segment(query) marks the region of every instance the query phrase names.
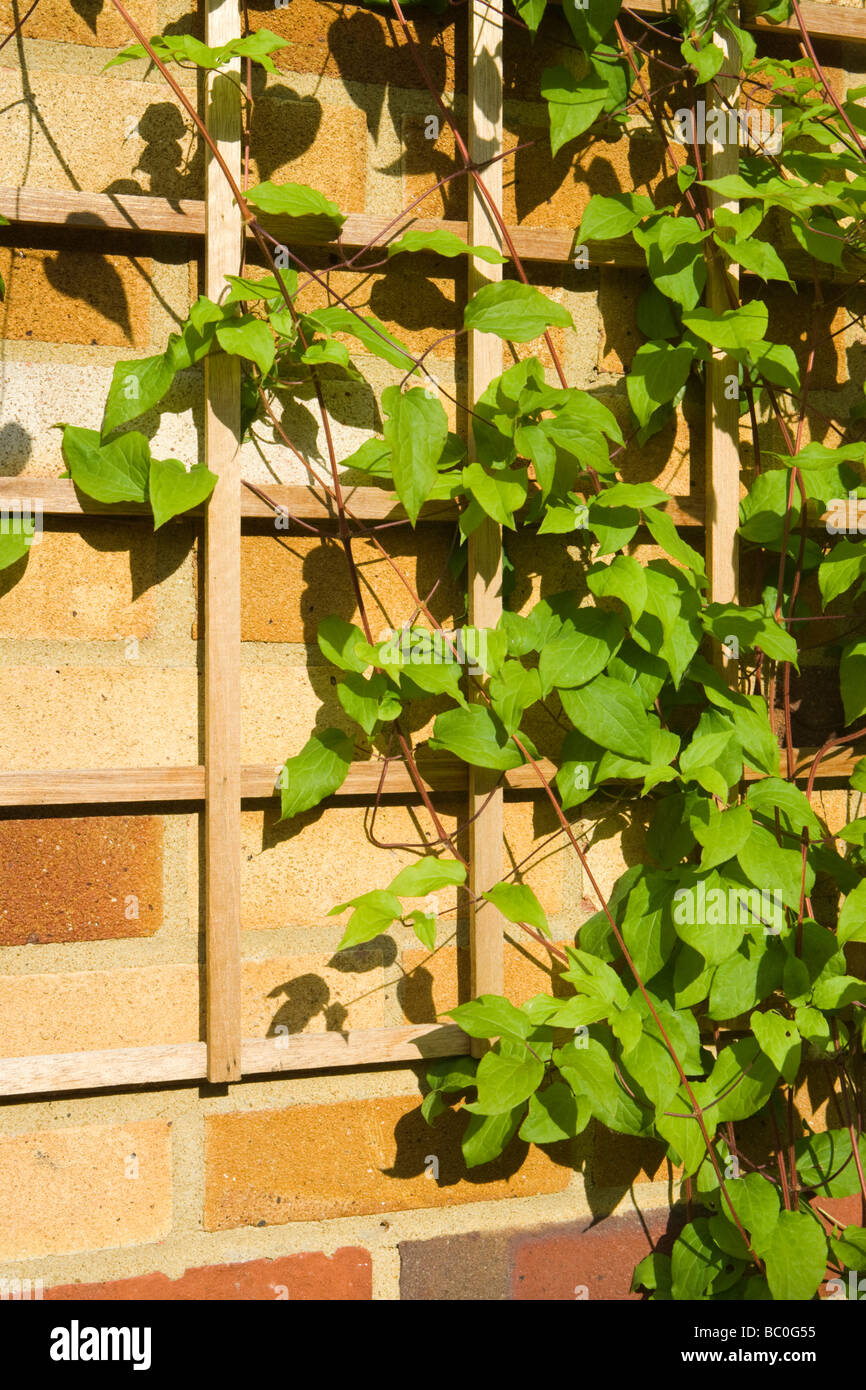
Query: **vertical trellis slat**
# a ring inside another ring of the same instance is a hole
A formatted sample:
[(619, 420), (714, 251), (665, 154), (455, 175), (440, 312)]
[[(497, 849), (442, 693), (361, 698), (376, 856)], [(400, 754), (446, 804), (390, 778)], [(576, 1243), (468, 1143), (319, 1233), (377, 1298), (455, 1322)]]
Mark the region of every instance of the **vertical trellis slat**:
[[(207, 1071), (210, 1082), (233, 1081), (241, 1076), (240, 943), (240, 778), (241, 774), (240, 617), (240, 361), (222, 353), (206, 359), (206, 462), (220, 477), (206, 512), (204, 573), (205, 583), (206, 948), (207, 984)], [(225, 274), (239, 272), (243, 221), (223, 172), (208, 151), (206, 202), (205, 294), (216, 301), (222, 295)], [(231, 64), (230, 74), (208, 80), (207, 125), (224, 161), (239, 184), (241, 157), (240, 61)], [(239, 0), (207, 0), (206, 41), (212, 47), (241, 36)]]
[[(499, 153), (502, 148), (502, 15), (483, 0), (473, 0), (469, 26), (469, 152), (476, 165)], [(474, 816), (489, 797), (482, 813), (470, 827), (471, 890), (477, 895), (501, 878), (503, 853), (503, 800), (501, 790), (492, 792), (497, 775), (472, 768), (470, 780), (470, 814)], [(480, 628), (496, 626), (501, 613), (502, 544), (500, 526), (487, 519), (469, 540), (469, 618), (472, 625)], [(471, 912), (471, 986), (473, 997), (483, 993), (503, 993), (503, 919), (489, 902)], [(470, 331), (468, 398), (473, 402), (503, 369), (502, 341), (494, 336)], [(469, 243), (501, 248), (500, 232), (484, 197), (474, 182), (470, 185), (468, 233)], [(469, 291), (474, 294), (485, 282), (501, 279), (501, 268), (474, 258), (469, 267)], [(483, 181), (499, 209), (502, 204), (502, 161), (498, 161), (483, 172)]]
[[(737, 362), (719, 350), (715, 349), (706, 370), (706, 510), (707, 564), (711, 602), (736, 603), (738, 591), (738, 520), (740, 468), (739, 451), (739, 401), (731, 382), (737, 378)], [(737, 46), (732, 36), (716, 34), (713, 41), (725, 50), (725, 59), (715, 81), (706, 88), (707, 139), (705, 149), (705, 178), (716, 179), (738, 172), (739, 139), (731, 140), (729, 110), (738, 106), (739, 93), (736, 77), (739, 61)], [(731, 308), (726, 281), (728, 273), (714, 256), (708, 278), (706, 304), (716, 313)], [(713, 212), (722, 207), (736, 210), (738, 204), (708, 190), (708, 205)], [(720, 648), (716, 656), (733, 681), (737, 663), (727, 661)], [(720, 110), (725, 118), (720, 132), (714, 131), (712, 117), (714, 110)], [(729, 283), (737, 284), (735, 275)]]

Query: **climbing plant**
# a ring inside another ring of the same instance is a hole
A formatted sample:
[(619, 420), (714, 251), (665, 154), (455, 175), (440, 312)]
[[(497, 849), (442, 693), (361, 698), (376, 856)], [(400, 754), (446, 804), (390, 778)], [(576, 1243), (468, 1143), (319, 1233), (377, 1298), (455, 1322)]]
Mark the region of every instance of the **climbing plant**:
[[(630, 416), (625, 427), (595, 395), (569, 384), (549, 331), (573, 329), (569, 312), (530, 281), (502, 221), (503, 254), (410, 226), (418, 198), (388, 229), (386, 258), (478, 256), (508, 265), (505, 280), (484, 286), (467, 303), (462, 324), (522, 346), (544, 340), (552, 368), (522, 355), (450, 421), (426, 363), (301, 254), (308, 243), (338, 242), (344, 216), (320, 191), (293, 183), (238, 187), (222, 164), (265, 267), (240, 264), (217, 303), (202, 296), (161, 355), (117, 363), (100, 431), (63, 424), (62, 453), (75, 486), (100, 502), (150, 501), (156, 526), (206, 499), (217, 480), (202, 464), (154, 459), (135, 421), (166, 403), (175, 375), (220, 352), (243, 359), (243, 430), (267, 423), (335, 510), (360, 621), (325, 616), (316, 636), (352, 731), (323, 729), (286, 761), (278, 786), (284, 820), (310, 811), (341, 786), (354, 759), (401, 757), (431, 818), (426, 851), (387, 884), (337, 905), (347, 949), (406, 923), (428, 949), (436, 943), (437, 913), (417, 900), (453, 887), (469, 902), (469, 864), (425, 787), (410, 734), (417, 702), (438, 701), (429, 749), (501, 775), (526, 764), (534, 773), (598, 906), (565, 949), (552, 941), (545, 906), (515, 872), (482, 894), (516, 927), (547, 946), (563, 988), (518, 1005), (488, 994), (449, 1011), (468, 1036), (490, 1042), (481, 1058), (440, 1059), (427, 1069), (422, 1113), (431, 1126), (450, 1105), (466, 1111), (465, 1165), (483, 1168), (519, 1138), (543, 1146), (574, 1138), (593, 1121), (619, 1134), (659, 1140), (682, 1181), (687, 1218), (669, 1256), (654, 1252), (636, 1268), (633, 1285), (655, 1299), (813, 1299), (824, 1279), (866, 1269), (866, 1142), (862, 1130), (866, 986), (853, 969), (851, 949), (866, 940), (865, 815), (831, 834), (812, 797), (822, 759), (866, 735), (866, 639), (853, 607), (866, 585), (863, 400), (833, 419), (813, 402), (821, 313), (849, 297), (863, 270), (866, 128), (862, 88), (838, 97), (816, 54), (795, 0), (757, 6), (768, 21), (798, 20), (802, 44), (797, 59), (761, 58), (730, 0), (696, 0), (651, 24), (612, 0), (564, 1), (567, 63), (544, 71), (539, 96), (549, 110), (551, 152), (574, 151), (596, 126), (655, 130), (667, 163), (662, 192), (592, 195), (574, 239), (575, 274), (595, 242), (634, 241), (650, 280), (636, 307), (642, 340), (624, 380)], [(506, 531), (561, 536), (578, 551), (576, 588), (503, 615), (496, 628), (444, 633), (376, 527), (354, 517), (342, 494), (341, 467), (396, 495), (414, 526), (426, 502), (456, 503), (455, 575), (466, 541), (488, 517)], [(631, 459), (702, 386), (714, 349), (730, 357), (729, 398), (737, 400), (750, 443), (739, 539), (756, 580), (747, 603), (711, 602), (703, 557), (678, 534), (662, 487), (624, 480)], [(136, 39), (111, 62), (145, 58), (158, 66), (221, 165), (220, 154), (171, 71), (173, 64), (218, 71), (240, 56), (247, 116), (252, 102), (251, 63), (274, 71), (273, 55), (287, 43), (265, 28), (216, 50), (187, 35), (145, 37), (116, 0)], [(804, 654), (821, 646), (839, 671), (845, 722), (814, 756), (804, 789), (796, 784), (791, 691)], [(604, 896), (587, 859), (581, 811), (606, 794), (638, 800), (648, 819), (645, 855)], [(355, 345), (402, 375), (380, 393), (381, 430), (340, 461), (328, 426), (327, 383), (359, 376)], [(352, 551), (355, 538), (372, 543), (402, 580), (416, 616), (401, 632), (375, 636)], [(318, 401), (327, 456), (324, 466), (305, 457), (281, 424), (276, 405), (294, 394)], [(809, 336), (805, 362), (772, 334), (763, 285), (796, 287)], [(459, 153), (456, 173), (477, 179), (457, 120), (432, 82), (399, 0), (388, 5)], [(741, 150), (737, 174), (707, 180), (701, 154), (708, 118), (727, 126)], [(818, 1073), (831, 1094), (827, 1130), (815, 1132), (803, 1103), (806, 1077)], [(534, 36), (550, 22), (545, 0), (518, 0), (504, 19)], [(823, 1207), (824, 1199), (861, 1195), (861, 1224), (843, 1225)], [(723, 272), (728, 306), (703, 305), (708, 275)], [(0, 558), (8, 566), (26, 555), (25, 539), (4, 535)], [(313, 284), (327, 290), (327, 307), (303, 310), (300, 295)], [(370, 265), (367, 248), (334, 259), (337, 270)], [(279, 214), (287, 245), (267, 233), (258, 216)], [(739, 80), (739, 105), (729, 106), (721, 76)], [(852, 792), (866, 791), (866, 758), (849, 779)], [(708, 190), (739, 203), (713, 212)], [(652, 559), (633, 553), (649, 535)]]

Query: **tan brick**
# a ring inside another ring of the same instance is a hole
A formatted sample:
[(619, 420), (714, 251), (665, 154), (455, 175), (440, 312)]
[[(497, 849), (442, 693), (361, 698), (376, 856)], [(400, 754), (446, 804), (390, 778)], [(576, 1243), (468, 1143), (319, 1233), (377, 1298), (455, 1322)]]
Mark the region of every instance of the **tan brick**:
[[(209, 1231), (245, 1225), (274, 1224), (443, 1206), (564, 1190), (570, 1179), (570, 1168), (538, 1149), (515, 1144), (516, 1156), (467, 1174), (458, 1146), (464, 1118), (456, 1113), (441, 1117), (433, 1130), (420, 1117), (419, 1098), (395, 1097), (210, 1117), (206, 1122), (206, 1185), (204, 1224)], [(425, 1158), (434, 1153), (439, 1159), (439, 1182), (425, 1176)], [(519, 1149), (527, 1155), (519, 1169)]]
[(80, 1251), (132, 1246), (162, 1239), (171, 1229), (171, 1173), (170, 1124), (159, 1119), (126, 1124), (60, 1128), (0, 1139), (0, 1189), (3, 1193), (4, 1219), (0, 1227), (0, 1259), (9, 1260)]
[(645, 443), (641, 444), (633, 437), (634, 423), (627, 400), (623, 397), (613, 396), (604, 401), (619, 421), (626, 441), (624, 450), (618, 454), (615, 461), (624, 480), (630, 482), (650, 480), (675, 495), (685, 495), (702, 490), (704, 477), (704, 453), (703, 410), (689, 400), (687, 411), (682, 404), (665, 425)]
[(150, 260), (138, 260), (134, 266), (128, 256), (102, 255), (74, 244), (57, 251), (0, 247), (0, 269), (7, 291), (3, 306), (3, 332), (7, 339), (144, 348), (150, 343)]
[(287, 99), (285, 85), (275, 86), (273, 78), (267, 90), (256, 99), (251, 131), (251, 156), (254, 173), (250, 183), (271, 180), (277, 183), (292, 182), (310, 185), (334, 201), (343, 213), (365, 211), (367, 162), (366, 122), (363, 112), (353, 107), (323, 106), (316, 96), (299, 99)]
[[(392, 273), (357, 273), (335, 270), (328, 278), (333, 292), (363, 315), (374, 314), (391, 334), (416, 356), (428, 352), (427, 367), (431, 369), (431, 359), (446, 361), (465, 355), (465, 343), (450, 336), (462, 329), (465, 294), (462, 276), (448, 276), (447, 272), (436, 277), (429, 265), (425, 268), (418, 259), (407, 255), (397, 262)], [(325, 288), (315, 280), (298, 295), (297, 304), (307, 313), (328, 303)], [(354, 355), (359, 353), (359, 344), (347, 334), (334, 334)]]
[[(432, 953), (423, 949), (407, 950), (402, 953), (402, 967), (405, 973), (398, 986), (397, 994), (407, 1020), (414, 1023), (432, 1022), (460, 1003), (471, 999), (469, 949), (449, 946)], [(518, 942), (506, 941), (504, 961), (504, 995), (518, 1006), (536, 994), (569, 992), (556, 978), (563, 967), (529, 937)]]
[[(127, 25), (113, 5), (79, 5), (78, 12), (64, 0), (42, 0), (27, 19), (22, 32), (26, 38), (102, 47), (119, 48), (134, 40)], [(127, 10), (149, 38), (158, 31), (156, 0), (130, 0)], [(0, 0), (0, 29), (5, 34), (21, 19), (22, 7), (9, 0)]]
[(804, 305), (804, 296), (784, 286), (774, 285), (762, 287), (761, 297), (769, 308), (768, 341), (790, 345), (798, 359), (801, 375), (804, 380), (811, 345), (816, 349), (810, 380), (813, 389), (824, 390), (839, 386), (848, 379), (843, 330), (851, 317), (846, 309), (833, 303), (813, 309), (810, 299)]
[[(385, 887), (402, 867), (416, 860), (418, 855), (399, 849), (380, 849), (370, 843), (359, 808), (335, 803), (323, 814), (314, 810), (281, 825), (277, 805), (242, 813), (242, 923), (249, 929), (295, 926), (328, 927), (331, 933), (340, 934), (340, 919), (327, 917), (330, 907), (371, 889)], [(375, 823), (375, 835), (386, 844), (419, 843), (425, 814), (403, 805), (382, 805)], [(193, 899), (197, 893), (199, 841), (197, 817), (190, 817), (190, 880)], [(439, 804), (437, 808), (448, 833), (453, 831), (457, 805)], [(439, 894), (440, 911), (450, 910), (456, 902), (453, 891)], [(198, 920), (194, 904), (191, 910), (192, 922)]]
[[(350, 4), (340, 5), (338, 10), (323, 9), (317, 0), (294, 0), (290, 8), (272, 8), (267, 0), (256, 0), (250, 16), (255, 27), (266, 27), (290, 40), (291, 46), (276, 53), (275, 60), (281, 70), (340, 78), (343, 82), (366, 83), (379, 88), (387, 83), (397, 87), (414, 88), (424, 86), (400, 26), (388, 15)], [(456, 75), (459, 88), (465, 88), (466, 74), (464, 21), (413, 10), (409, 19), (410, 31), (422, 47), (425, 64), (439, 90), (453, 90)]]
[(369, 951), (354, 952), (342, 969), (330, 967), (327, 956), (305, 955), (244, 961), (242, 969), (242, 1012), (244, 1037), (280, 1036), (283, 1029), (290, 1034), (355, 1029), (374, 1029), (385, 1027), (382, 961), (380, 953)]
[(0, 976), (0, 1056), (26, 1056), (199, 1041), (199, 971), (196, 965), (142, 966), (134, 969)]
[(358, 730), (340, 706), (331, 683), (331, 674), (326, 667), (275, 667), (249, 668), (242, 671), (242, 740), (241, 755), (244, 762), (260, 764), (272, 761), (276, 769), (289, 757), (300, 751), (315, 728), (332, 726), (348, 730)]
[[(0, 106), (3, 110), (3, 142), (0, 148), (0, 180), (5, 184), (70, 191), (74, 187), (91, 191), (184, 198), (203, 198), (203, 157), (192, 135), (192, 123), (164, 83), (160, 85), (110, 73), (93, 77), (81, 72), (53, 72), (28, 69), (26, 88), (18, 69), (0, 69)], [(103, 289), (112, 304), (118, 299), (115, 287)], [(74, 304), (74, 281), (69, 282)]]
[[(609, 195), (622, 191), (657, 192), (664, 203), (679, 197), (673, 177), (664, 169), (662, 144), (655, 135), (641, 131), (623, 133), (612, 141), (593, 134), (561, 151), (554, 159), (551, 155), (548, 129), (506, 123), (505, 148), (535, 142), (505, 162), (503, 208), (507, 222), (529, 227), (577, 227), (592, 193)], [(405, 170), (404, 189), (407, 202), (417, 197), (456, 167), (453, 135), (443, 126), (436, 142), (425, 139), (423, 119), (407, 115), (403, 127)], [(425, 198), (419, 209), (418, 216), (458, 218), (466, 216), (466, 179), (456, 179)]]
[(162, 767), (198, 764), (197, 677), (194, 670), (150, 668), (131, 663), (129, 669), (102, 668), (14, 666), (0, 668), (0, 698), (16, 737), (7, 746), (5, 760), (8, 769), (36, 769), (104, 767)]
[(94, 816), (0, 821), (0, 859), (4, 869), (0, 884), (0, 944), (49, 943), (149, 936), (159, 928), (163, 919), (162, 867), (163, 823), (159, 816)]
[[(21, 577), (10, 589), (0, 584), (0, 637), (73, 640), (78, 639), (106, 640), (133, 637), (145, 638), (153, 633), (157, 613), (156, 568), (156, 540), (151, 528), (112, 522), (82, 527), (80, 532), (46, 530), (30, 548), (27, 564)], [(22, 505), (26, 505), (27, 485), (21, 488)]]
[[(242, 639), (248, 641), (268, 641), (315, 644), (317, 625), (331, 613), (358, 624), (360, 620), (343, 548), (336, 539), (326, 541), (277, 533), (277, 539), (270, 535), (246, 535), (242, 542)], [(443, 625), (453, 625), (466, 606), (461, 587), (450, 578), (447, 566), (453, 535), (452, 527), (428, 527), (412, 535), (402, 530), (391, 532), (385, 549), (422, 601), (436, 588), (429, 606), (434, 618)], [(360, 540), (353, 543), (353, 554), (359, 573), (365, 605), (375, 636), (388, 626), (396, 628), (413, 616), (416, 608), (409, 590), (371, 542)]]
[(592, 1184), (595, 1188), (620, 1189), (628, 1188), (635, 1184), (660, 1181), (670, 1177), (672, 1168), (664, 1145), (655, 1141), (612, 1132), (594, 1121), (591, 1173)]
[(599, 291), (600, 338), (598, 364), (599, 371), (620, 374), (629, 369), (634, 354), (644, 338), (638, 327), (636, 317), (637, 300), (647, 285), (646, 277), (632, 269), (618, 269), (607, 266), (600, 269)]

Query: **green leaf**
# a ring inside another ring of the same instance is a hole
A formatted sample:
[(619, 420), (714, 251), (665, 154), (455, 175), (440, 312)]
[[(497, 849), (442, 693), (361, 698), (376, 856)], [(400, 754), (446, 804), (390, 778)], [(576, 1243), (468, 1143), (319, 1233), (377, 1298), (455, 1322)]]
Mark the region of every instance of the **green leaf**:
[(62, 451), (69, 473), (77, 487), (95, 500), (106, 503), (125, 501), (145, 502), (147, 497), (147, 483), (150, 464), (150, 450), (146, 437), (138, 432), (130, 432), (105, 445), (101, 445), (99, 433), (65, 424), (63, 428)]
[(352, 761), (354, 751), (351, 739), (340, 730), (330, 728), (312, 736), (298, 755), (287, 759), (281, 773), (281, 820), (285, 820), (309, 810), (338, 789), (345, 779)]
[(216, 330), (216, 339), (225, 352), (253, 361), (259, 368), (263, 375), (267, 374), (273, 364), (275, 356), (275, 344), (272, 332), (266, 323), (252, 315), (247, 315), (219, 326)]
[[(773, 1183), (758, 1173), (750, 1173), (741, 1178), (729, 1179), (726, 1183), (726, 1188), (735, 1212), (752, 1239), (754, 1247), (761, 1247), (771, 1235), (777, 1223), (780, 1210), (779, 1196)], [(733, 1219), (728, 1203), (720, 1196), (718, 1200), (720, 1214), (733, 1226)]]
[[(525, 1101), (512, 1111), (503, 1114), (483, 1115), (470, 1112), (469, 1123), (462, 1139), (462, 1151), (467, 1168), (474, 1168), (492, 1161), (500, 1155), (512, 1140), (526, 1111)], [(471, 1109), (467, 1104), (463, 1110)]]
[(464, 324), (467, 329), (494, 334), (510, 341), (523, 343), (538, 337), (550, 326), (572, 327), (572, 320), (568, 310), (553, 301), (539, 290), (521, 282), (504, 281), (484, 286), (470, 300), (465, 309)]
[(488, 890), (483, 892), (482, 896), (496, 907), (508, 921), (515, 923), (525, 922), (534, 927), (544, 935), (550, 937), (550, 931), (545, 913), (535, 894), (527, 885), (516, 883), (500, 882)]
[(519, 1131), (521, 1140), (538, 1144), (553, 1143), (574, 1137), (585, 1129), (591, 1117), (591, 1111), (588, 1103), (575, 1097), (570, 1087), (562, 1082), (555, 1082), (530, 1097), (528, 1113)]
[(735, 262), (765, 281), (778, 280), (793, 284), (783, 262), (772, 244), (752, 238), (742, 241), (731, 242), (717, 235), (714, 239), (728, 257)]
[[(853, 1153), (851, 1137), (848, 1129), (838, 1129), (816, 1134), (795, 1141), (796, 1168), (802, 1185), (816, 1189), (821, 1197), (849, 1197), (860, 1193), (859, 1175)], [(858, 1142), (861, 1164), (866, 1172), (866, 1135), (861, 1135)]]
[(623, 1088), (617, 1078), (613, 1060), (603, 1046), (593, 1038), (588, 1038), (584, 1048), (569, 1043), (553, 1056), (556, 1065), (578, 1099), (585, 1098), (592, 1110), (593, 1115), (609, 1128), (619, 1133), (638, 1134), (644, 1130), (644, 1114)]
[(861, 638), (846, 646), (842, 653), (840, 668), (840, 683), (846, 723), (851, 724), (866, 712), (866, 640)]
[(431, 1090), (439, 1090), (447, 1093), (464, 1091), (474, 1086), (478, 1063), (476, 1059), (469, 1056), (456, 1058), (446, 1057), (435, 1059), (428, 1067), (426, 1073), (426, 1081)]
[(663, 341), (655, 341), (642, 344), (635, 353), (626, 382), (629, 401), (640, 425), (646, 425), (659, 406), (671, 404), (687, 380), (694, 357), (694, 349), (687, 343), (675, 347)]
[(773, 818), (778, 811), (784, 826), (796, 832), (806, 828), (813, 838), (822, 838), (822, 828), (804, 793), (796, 786), (777, 777), (768, 777), (753, 783), (746, 793), (746, 802), (753, 810)]
[(767, 1280), (775, 1300), (811, 1300), (826, 1273), (828, 1250), (827, 1238), (820, 1223), (814, 1216), (799, 1211), (785, 1211), (780, 1213), (777, 1223), (772, 1232), (761, 1244), (761, 1257), (765, 1263)]
[(745, 349), (752, 343), (764, 338), (767, 330), (768, 312), (765, 303), (755, 300), (738, 308), (717, 313), (710, 309), (696, 308), (683, 314), (684, 327), (711, 345), (727, 350)]
[(532, 1029), (531, 1020), (504, 997), (485, 993), (477, 999), (450, 1010), (448, 1014), (466, 1034), (472, 1037), (487, 1039), (501, 1036), (519, 1041), (525, 1040)]
[(616, 597), (626, 606), (633, 620), (637, 621), (645, 606), (647, 597), (647, 584), (643, 568), (636, 559), (630, 556), (618, 555), (609, 563), (605, 564), (600, 562), (587, 572), (586, 578), (589, 589), (597, 597)]
[(545, 645), (541, 651), (538, 670), (541, 682), (541, 694), (545, 697), (555, 688), (569, 688), (584, 684), (600, 673), (620, 646), (625, 636), (624, 628), (619, 618), (598, 608), (580, 609), (558, 635)]
[(523, 759), (500, 722), (482, 705), (474, 704), (469, 707), (450, 710), (436, 717), (430, 749), (450, 752), (471, 765), (504, 771), (521, 765)]
[(209, 497), (218, 480), (216, 475), (209, 471), (204, 464), (195, 464), (188, 472), (179, 460), (173, 459), (161, 460), (151, 459), (148, 486), (150, 501), (154, 517), (154, 528), (157, 529), (172, 517), (195, 507)]
[(714, 1123), (743, 1120), (756, 1113), (763, 1107), (778, 1082), (778, 1070), (765, 1054), (760, 1052), (756, 1041), (749, 1037), (731, 1043), (721, 1050), (705, 1087), (701, 1086), (700, 1102), (702, 1106), (711, 1106), (709, 1111)]
[(564, 0), (563, 12), (567, 22), (575, 38), (586, 54), (591, 54), (610, 31), (620, 11), (622, 0), (592, 0), (591, 7), (586, 0)]
[(415, 364), (410, 354), (394, 336), (387, 331), (381, 321), (373, 315), (363, 316), (342, 305), (336, 304), (306, 314), (301, 321), (302, 331), (313, 333), (320, 331), (328, 335), (339, 332), (347, 333), (357, 339), (367, 352), (406, 372), (414, 372)]
[(408, 916), (416, 936), (425, 948), (432, 951), (435, 947), (437, 928), (437, 919), (435, 914), (428, 913), (418, 909), (410, 912)]
[(437, 478), (437, 465), (448, 439), (447, 416), (438, 398), (429, 396), (420, 386), (401, 393), (398, 386), (390, 386), (382, 392), (382, 407), (389, 417), (384, 426), (385, 439), (391, 447), (393, 476), (397, 493), (413, 525)]
[(507, 1041), (496, 1045), (482, 1057), (478, 1068), (476, 1082), (478, 1089), (478, 1112), (490, 1114), (509, 1113), (535, 1092), (543, 1079), (545, 1071), (545, 1063), (534, 1056), (522, 1045)]
[(492, 264), (502, 264), (508, 259), (493, 248), (485, 246), (469, 245), (455, 233), (444, 229), (430, 231), (410, 230), (388, 246), (389, 259), (403, 252), (413, 252), (426, 251), (450, 258), (464, 254), (472, 256)]
[(525, 709), (541, 699), (541, 685), (537, 668), (526, 668), (518, 660), (507, 660), (490, 681), (490, 697), (494, 712), (500, 719), (509, 735), (518, 731)]
[(838, 919), (837, 936), (840, 945), (858, 941), (866, 941), (866, 879), (863, 879), (846, 898)]
[(6, 532), (6, 526), (11, 524), (0, 520), (0, 570), (6, 569), (20, 561), (24, 557), (29, 555), (30, 547), (27, 534), (20, 528)]
[(827, 557), (819, 566), (819, 585), (825, 608), (866, 574), (866, 555), (862, 542), (845, 539), (835, 542)]
[(281, 217), (280, 233), (295, 242), (327, 243), (334, 239), (346, 220), (335, 204), (318, 191), (305, 185), (293, 183), (279, 184), (266, 181), (247, 191), (245, 197), (248, 204), (269, 215)]
[(667, 513), (660, 510), (652, 510), (645, 513), (644, 520), (647, 527), (657, 544), (673, 558), (693, 571), (701, 578), (705, 578), (705, 565), (702, 556), (682, 539), (673, 520)]
[(804, 874), (800, 849), (781, 848), (772, 832), (756, 823), (749, 838), (739, 853), (738, 861), (747, 878), (760, 889), (779, 894), (787, 906), (798, 911), (800, 905), (801, 887), (806, 896), (810, 896), (814, 882), (814, 869), (807, 863)]
[(115, 363), (112, 379), (105, 405), (102, 426), (102, 437), (107, 436), (121, 425), (139, 417), (154, 407), (167, 393), (175, 377), (175, 367), (167, 354)]
[(702, 1298), (712, 1281), (726, 1263), (726, 1253), (719, 1249), (709, 1233), (709, 1225), (706, 1219), (701, 1218), (686, 1225), (675, 1242), (671, 1257), (672, 1297), (677, 1300), (696, 1300)]
[(588, 738), (624, 756), (643, 760), (648, 750), (653, 727), (638, 696), (632, 687), (606, 676), (598, 675), (588, 684), (577, 690), (562, 690), (561, 699), (566, 713), (573, 725)]
[(350, 906), (354, 909), (349, 919), (344, 935), (337, 948), (338, 952), (367, 942), (389, 929), (393, 921), (400, 918), (402, 909), (399, 899), (392, 893), (385, 890), (373, 890), (331, 909), (328, 915), (334, 915), (345, 910)]
[(747, 806), (740, 805), (720, 812), (712, 810), (705, 826), (695, 822), (693, 829), (696, 838), (702, 846), (701, 867), (705, 872), (735, 857), (752, 833), (752, 815)]
[(359, 645), (366, 648), (364, 636), (358, 627), (335, 615), (331, 615), (320, 621), (317, 631), (317, 642), (324, 656), (341, 670), (362, 673), (370, 663), (367, 656), (358, 651)]
[(581, 78), (577, 78), (570, 70), (562, 66), (544, 69), (541, 81), (541, 95), (547, 100), (550, 125), (551, 152), (555, 157), (562, 146), (586, 132), (605, 108), (609, 95), (608, 84), (592, 69)]
[(832, 1238), (830, 1244), (834, 1255), (845, 1270), (866, 1271), (866, 1231), (861, 1227), (850, 1225), (843, 1232), (842, 1237)]
[(785, 1018), (775, 1010), (764, 1012), (754, 1011), (749, 1021), (762, 1052), (766, 1054), (789, 1084), (793, 1084), (800, 1065), (802, 1046), (800, 1036), (795, 1023)]
[(466, 866), (453, 858), (439, 859), (429, 856), (401, 870), (389, 885), (389, 891), (403, 897), (420, 897), (447, 887), (464, 883), (466, 879)]
[(593, 195), (586, 207), (577, 237), (578, 242), (593, 240), (614, 240), (630, 232), (640, 221), (654, 210), (652, 199), (642, 194), (621, 193), (613, 196)]

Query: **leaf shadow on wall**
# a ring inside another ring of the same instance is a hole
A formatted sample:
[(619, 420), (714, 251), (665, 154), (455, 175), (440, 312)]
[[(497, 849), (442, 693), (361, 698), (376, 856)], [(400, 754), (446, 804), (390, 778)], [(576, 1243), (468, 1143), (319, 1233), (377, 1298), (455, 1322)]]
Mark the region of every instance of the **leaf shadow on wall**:
[[(450, 1109), (438, 1117), (432, 1127), (426, 1124), (420, 1106), (402, 1117), (395, 1126), (394, 1137), (396, 1149), (391, 1167), (381, 1170), (384, 1175), (398, 1179), (410, 1180), (430, 1172), (429, 1157), (438, 1159), (438, 1176), (430, 1179), (432, 1186), (448, 1188), (460, 1183), (483, 1185), (512, 1178), (520, 1172), (531, 1146), (516, 1136), (498, 1159), (474, 1169), (467, 1169), (460, 1144), (469, 1116)], [(545, 1154), (558, 1167), (577, 1169), (585, 1162), (587, 1146), (580, 1135), (576, 1140), (545, 1146)]]

